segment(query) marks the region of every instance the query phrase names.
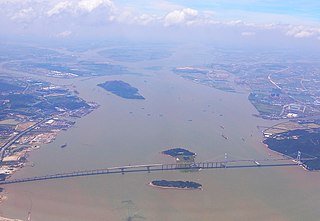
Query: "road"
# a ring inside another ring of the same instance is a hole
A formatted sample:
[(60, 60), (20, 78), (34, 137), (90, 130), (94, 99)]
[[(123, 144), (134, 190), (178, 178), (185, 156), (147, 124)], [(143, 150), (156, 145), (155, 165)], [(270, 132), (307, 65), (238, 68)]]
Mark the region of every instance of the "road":
[(32, 126), (19, 133), (15, 136), (8, 140), (0, 149), (0, 155), (1, 162), (3, 158), (6, 150), (19, 139), (27, 133), (31, 131), (37, 127), (39, 125), (51, 119), (51, 116), (50, 118), (46, 118), (38, 122)]

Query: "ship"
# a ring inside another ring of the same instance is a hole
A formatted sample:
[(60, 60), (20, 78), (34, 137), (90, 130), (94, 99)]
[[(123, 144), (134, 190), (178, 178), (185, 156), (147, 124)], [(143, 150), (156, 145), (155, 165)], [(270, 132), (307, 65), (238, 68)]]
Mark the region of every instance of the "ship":
[(227, 140), (229, 138), (223, 134), (221, 136), (225, 139)]

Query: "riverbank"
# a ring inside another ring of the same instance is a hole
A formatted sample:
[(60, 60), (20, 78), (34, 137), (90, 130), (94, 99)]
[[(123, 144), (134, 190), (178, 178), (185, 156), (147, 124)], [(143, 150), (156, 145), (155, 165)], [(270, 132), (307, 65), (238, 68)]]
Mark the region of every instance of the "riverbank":
[[(315, 129), (306, 129), (290, 130), (285, 132), (277, 133), (268, 136), (263, 142), (263, 143), (267, 145), (269, 149), (273, 150), (281, 154), (283, 154), (293, 158), (293, 159), (297, 158), (301, 158), (300, 163), (302, 163), (305, 169), (311, 171), (316, 170), (320, 170), (320, 150), (319, 146), (320, 140), (320, 128)], [(310, 158), (310, 160), (304, 160), (304, 158)], [(300, 156), (297, 154), (300, 153)]]

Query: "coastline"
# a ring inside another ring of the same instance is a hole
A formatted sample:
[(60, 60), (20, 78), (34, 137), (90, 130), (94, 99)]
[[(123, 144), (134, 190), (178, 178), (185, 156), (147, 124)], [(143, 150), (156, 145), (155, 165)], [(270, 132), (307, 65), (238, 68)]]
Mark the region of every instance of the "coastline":
[(307, 171), (316, 171), (320, 169), (319, 152), (318, 145), (319, 139), (320, 125), (318, 121), (289, 121), (280, 123), (268, 128), (263, 131), (264, 138), (262, 142), (268, 149), (280, 155), (286, 156), (291, 158), (293, 162), (299, 164)]
[[(18, 152), (18, 154), (22, 154), (23, 152), (23, 157), (25, 157), (25, 161), (21, 163), (17, 166), (12, 167), (8, 166), (5, 166), (5, 168), (10, 168), (10, 174), (6, 175), (4, 179), (10, 178), (16, 172), (24, 168), (28, 162), (28, 153), (38, 149), (43, 145), (52, 143), (59, 135), (61, 131), (65, 131), (69, 129), (71, 127), (66, 127), (68, 128), (63, 128), (59, 130), (56, 129), (46, 133), (40, 133), (40, 135), (50, 134), (51, 135), (48, 140), (44, 140), (40, 143), (38, 143), (27, 148), (20, 152)], [(71, 118), (81, 118), (89, 114), (95, 109), (96, 109), (100, 106), (98, 105), (94, 106), (90, 106), (90, 108), (85, 112), (81, 113), (81, 115), (77, 114), (76, 116), (69, 116), (67, 122)], [(9, 198), (8, 197), (5, 191), (4, 187), (1, 193), (0, 191), (0, 205), (5, 201)], [(3, 217), (0, 216), (0, 221), (23, 221), (19, 219), (14, 219)], [(71, 124), (73, 125), (77, 122), (73, 121), (75, 123)], [(57, 117), (59, 116), (54, 116)], [(3, 165), (2, 168), (4, 167)]]
[[(270, 148), (269, 147), (267, 144), (263, 143), (267, 149), (277, 155), (287, 156), (289, 156), (282, 153), (277, 151)], [(310, 172), (318, 172), (315, 170), (309, 170), (303, 163), (301, 164), (300, 162), (300, 165), (305, 171)], [(294, 159), (291, 160), (291, 161), (298, 164), (299, 162)]]
[[(22, 169), (27, 166), (33, 167), (34, 163), (28, 164), (29, 160), (29, 153), (35, 150), (39, 149), (43, 146), (54, 142), (59, 135), (61, 131), (66, 131), (71, 128), (75, 125), (77, 120), (84, 117), (89, 114), (100, 106), (100, 105), (94, 102), (85, 102), (89, 105), (73, 111), (60, 113), (54, 115), (48, 118), (42, 119), (21, 131), (8, 138), (5, 144), (2, 144), (1, 148), (10, 149), (18, 149), (17, 151), (9, 154), (3, 158), (1, 166), (1, 171), (3, 176), (2, 179), (8, 179), (12, 176), (18, 171)], [(8, 199), (8, 195), (4, 186), (0, 194), (0, 205)], [(22, 221), (19, 219), (13, 219), (0, 216), (0, 221)], [(13, 161), (10, 163), (4, 163), (4, 160), (10, 158), (19, 158), (19, 160)], [(18, 123), (16, 127), (21, 126), (19, 125), (24, 123)], [(23, 146), (23, 148), (19, 149), (19, 146)]]

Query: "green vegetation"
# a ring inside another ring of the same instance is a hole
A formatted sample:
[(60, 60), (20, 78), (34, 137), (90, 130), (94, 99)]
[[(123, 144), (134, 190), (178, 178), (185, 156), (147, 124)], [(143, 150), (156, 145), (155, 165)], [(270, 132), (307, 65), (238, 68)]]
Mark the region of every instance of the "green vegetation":
[(0, 93), (6, 92), (9, 93), (13, 93), (15, 92), (24, 89), (19, 85), (15, 85), (17, 84), (10, 83), (2, 79), (0, 79)]
[(318, 158), (313, 160), (307, 161), (302, 161), (308, 170), (320, 170), (320, 128), (315, 129), (301, 130), (292, 130), (281, 133), (275, 134), (264, 141), (265, 145), (266, 143), (270, 149), (295, 158), (297, 155), (298, 150), (303, 153), (301, 157), (308, 157), (313, 156)]
[(54, 77), (71, 78), (80, 76), (84, 77), (91, 76), (118, 75), (125, 74), (133, 74), (125, 68), (119, 65), (115, 65), (103, 63), (97, 63), (84, 61), (76, 62), (65, 62), (67, 61), (59, 62), (26, 62), (20, 61), (22, 62), (14, 62), (6, 64), (6, 68), (13, 70), (28, 72), (32, 72), (38, 74), (44, 73), (47, 75)]
[(10, 117), (19, 116), (27, 116), (35, 119), (40, 118), (64, 111), (74, 111), (83, 108), (89, 108), (89, 105), (85, 101), (74, 95), (71, 92), (64, 88), (53, 86), (46, 82), (35, 81), (33, 80), (24, 81), (16, 79), (4, 78), (0, 78), (0, 86), (5, 85), (0, 91), (0, 119), (7, 119), (9, 115)]
[(280, 115), (282, 111), (282, 106), (272, 104), (265, 101), (263, 100), (268, 98), (267, 97), (267, 96), (263, 94), (250, 93), (249, 97), (248, 98), (251, 103), (252, 103), (259, 113), (261, 117), (266, 118), (271, 118), (269, 117), (276, 118), (280, 118)]
[(138, 89), (133, 87), (129, 84), (125, 82), (117, 80), (114, 81), (108, 81), (104, 83), (98, 84), (98, 86), (103, 88), (108, 91), (116, 95), (126, 99), (146, 99), (138, 93)]
[(172, 157), (175, 157), (183, 155), (184, 156), (195, 156), (196, 154), (188, 150), (181, 148), (172, 148), (174, 149), (169, 149), (161, 152), (164, 153), (162, 154), (168, 155)]
[(156, 181), (152, 181), (151, 184), (158, 187), (169, 188), (187, 189), (201, 189), (202, 187), (202, 185), (198, 183), (190, 181), (177, 181), (159, 180), (154, 180)]
[(208, 86), (227, 92), (236, 92), (235, 88), (234, 87), (230, 73), (227, 72), (222, 70), (211, 71), (207, 68), (205, 69), (189, 67), (186, 67), (182, 68), (174, 68), (172, 71), (183, 78), (193, 81), (193, 82)]

